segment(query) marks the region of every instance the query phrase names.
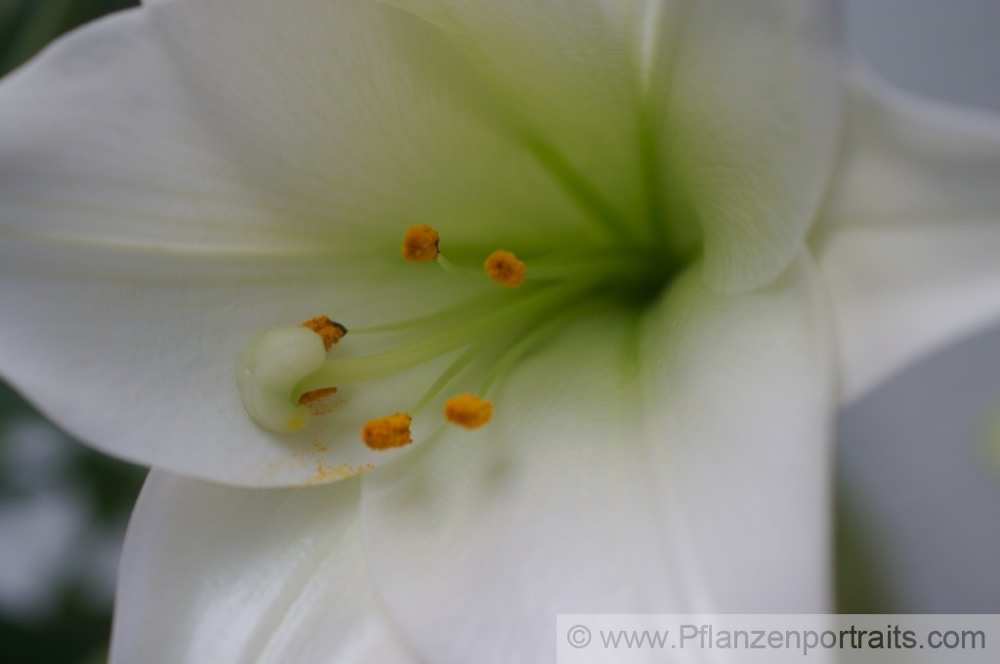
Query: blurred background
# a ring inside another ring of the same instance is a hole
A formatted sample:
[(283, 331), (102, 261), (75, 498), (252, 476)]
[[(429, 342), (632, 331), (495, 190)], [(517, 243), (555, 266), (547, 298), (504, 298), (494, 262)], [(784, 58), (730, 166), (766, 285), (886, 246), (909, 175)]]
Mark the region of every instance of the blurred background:
[[(844, 410), (838, 418), (837, 469), (839, 492), (837, 548), (838, 603), (842, 612), (1000, 613), (1000, 409), (1000, 331), (999, 327), (950, 348), (905, 371), (858, 404)], [(117, 562), (128, 514), (142, 483), (145, 471), (89, 451), (46, 422), (9, 388), (0, 383), (0, 661), (6, 664), (95, 663), (105, 660)], [(846, 0), (845, 15), (850, 51), (895, 85), (924, 95), (1000, 111), (1000, 0)], [(64, 31), (101, 15), (137, 4), (126, 0), (0, 0), (0, 72), (11, 71)]]
[[(842, 497), (840, 598), (842, 611), (858, 613), (866, 609), (918, 613), (1000, 613), (1000, 420), (1000, 326), (947, 349), (906, 370), (859, 403), (843, 411), (838, 421), (838, 474)], [(847, 0), (846, 7), (848, 45), (852, 52), (880, 75), (898, 87), (930, 97), (1000, 112), (1000, 0)]]

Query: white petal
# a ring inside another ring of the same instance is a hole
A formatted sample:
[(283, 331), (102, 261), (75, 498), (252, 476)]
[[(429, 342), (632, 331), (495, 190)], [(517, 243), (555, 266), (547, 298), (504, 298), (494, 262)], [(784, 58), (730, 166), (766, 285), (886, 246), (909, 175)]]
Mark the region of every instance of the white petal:
[(416, 661), (388, 621), (371, 585), (360, 545), (357, 503), (359, 487), (356, 480), (300, 490), (255, 490), (230, 488), (155, 472), (150, 475), (133, 514), (122, 559), (110, 661), (184, 664), (253, 662), (283, 664), (398, 662)]
[(473, 0), (384, 0), (388, 4), (423, 17), (469, 53), (498, 93), (498, 100), (510, 114), (525, 146), (550, 170), (550, 178), (566, 186), (596, 227), (615, 232), (639, 233), (643, 209), (639, 155), (637, 70), (632, 52), (635, 3), (600, 0), (507, 0), (498, 3)]
[(399, 266), (398, 239), (407, 224), (433, 220), (448, 243), (479, 240), (493, 229), (502, 237), (570, 232), (580, 221), (571, 201), (508, 136), (462, 54), (422, 22), (376, 3), (309, 0), (288, 6), (262, 1), (204, 0), (160, 3), (102, 21), (67, 38), (0, 86), (0, 308), (0, 367), (7, 378), (59, 424), (107, 451), (161, 468), (237, 484), (278, 484), (331, 480), (380, 460), (360, 445), (358, 429), (366, 417), (380, 416), (411, 388), (352, 395), (325, 429), (289, 438), (268, 435), (245, 415), (235, 387), (232, 369), (243, 344), (254, 331), (326, 314), (349, 327), (395, 321), (469, 291), (431, 266)]
[(606, 0), (510, 0), (502, 3), (467, 0), (384, 0), (426, 18), (474, 55), (529, 133), (540, 136), (598, 192), (607, 206), (590, 206), (597, 218), (605, 210), (630, 230), (687, 255), (704, 235), (706, 280), (717, 290), (742, 291), (757, 287), (780, 275), (792, 261), (814, 219), (833, 165), (840, 121), (840, 56), (835, 3), (823, 0), (766, 0), (749, 3), (742, 0), (652, 0), (625, 2)]
[(814, 242), (836, 309), (845, 401), (854, 400), (907, 362), (1000, 319), (1000, 156), (1000, 118), (915, 99), (888, 89), (858, 74), (852, 83), (848, 141), (824, 223)]
[[(792, 261), (815, 217), (833, 167), (841, 120), (841, 92), (838, 23), (833, 2), (701, 0), (670, 8), (660, 16), (661, 43), (652, 49), (650, 93), (661, 133), (662, 205), (667, 221), (688, 217), (697, 218), (704, 232), (706, 281), (718, 290), (736, 292), (756, 288), (781, 274)], [(683, 226), (674, 242), (685, 242)]]
[(633, 316), (607, 314), (577, 328), (516, 371), (495, 398), (494, 421), (474, 433), (452, 431), (362, 478), (362, 520), (367, 556), (389, 613), (422, 656), (437, 663), (549, 661), (556, 613), (828, 611), (829, 479), (828, 425), (832, 404), (831, 347), (822, 329), (829, 323), (815, 301), (822, 292), (813, 268), (800, 262), (770, 288), (736, 297), (712, 294), (692, 269), (638, 324)]

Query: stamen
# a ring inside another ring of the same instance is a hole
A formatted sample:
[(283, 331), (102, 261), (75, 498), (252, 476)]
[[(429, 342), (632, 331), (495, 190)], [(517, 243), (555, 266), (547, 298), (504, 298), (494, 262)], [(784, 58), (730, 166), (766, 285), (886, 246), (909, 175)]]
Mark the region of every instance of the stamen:
[(550, 340), (558, 334), (574, 320), (600, 309), (605, 303), (596, 298), (589, 298), (579, 303), (568, 303), (560, 308), (560, 312), (536, 326), (529, 329), (512, 344), (508, 346), (503, 354), (486, 375), (478, 390), (482, 394), (488, 393), (495, 381), (515, 363), (538, 346)]
[(301, 405), (308, 405), (320, 400), (337, 392), (337, 387), (330, 387), (328, 388), (322, 388), (304, 393), (299, 397), (298, 402)]
[(530, 322), (533, 317), (577, 301), (582, 292), (586, 292), (587, 284), (583, 282), (566, 284), (524, 294), (517, 302), (437, 332), (400, 347), (366, 356), (327, 360), (321, 368), (297, 385), (299, 393), (335, 385), (355, 384), (397, 373), (477, 341), (485, 341), (509, 334), (509, 325), (513, 322)]
[(411, 262), (423, 262), (437, 259), (440, 252), (438, 247), (440, 239), (438, 232), (427, 223), (408, 227), (404, 235), (401, 250), (403, 258)]
[(447, 273), (453, 276), (464, 278), (481, 279), (481, 273), (475, 270), (471, 270), (451, 263), (444, 255), (439, 253), (436, 260), (439, 266)]
[(444, 416), (450, 422), (464, 427), (468, 429), (475, 429), (481, 427), (491, 419), (492, 413), (492, 406), (490, 402), (472, 394), (462, 394), (451, 398), (444, 405)]
[(362, 440), (370, 448), (374, 450), (383, 450), (405, 446), (412, 442), (410, 430), (411, 416), (407, 413), (397, 413), (389, 416), (367, 421), (363, 427), (361, 433)]
[(333, 345), (346, 335), (348, 331), (346, 327), (333, 321), (325, 316), (320, 316), (309, 320), (302, 323), (302, 327), (308, 328), (320, 336), (327, 351), (331, 349)]
[(512, 253), (504, 250), (496, 250), (486, 260), (484, 265), (487, 275), (495, 282), (506, 287), (518, 287), (525, 279), (525, 264)]

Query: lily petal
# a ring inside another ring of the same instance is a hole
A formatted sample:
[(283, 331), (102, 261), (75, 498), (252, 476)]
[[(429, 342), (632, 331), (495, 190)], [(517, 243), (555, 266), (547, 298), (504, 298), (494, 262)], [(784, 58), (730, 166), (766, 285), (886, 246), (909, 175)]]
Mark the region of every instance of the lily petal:
[(764, 290), (737, 296), (716, 295), (701, 282), (697, 268), (688, 271), (661, 302), (639, 320), (627, 314), (595, 318), (518, 368), (496, 397), (493, 422), (474, 433), (450, 432), (419, 447), (402, 463), (391, 463), (362, 478), (362, 520), (366, 554), (387, 609), (414, 649), (433, 662), (530, 662), (551, 660), (556, 613), (823, 611), (828, 609), (829, 479), (828, 419), (833, 395), (831, 340), (826, 338), (821, 283), (812, 265), (801, 259), (779, 280)]
[(1000, 157), (1000, 117), (952, 108), (946, 104), (914, 99), (856, 72), (851, 87), (847, 141), (831, 199), (813, 243), (835, 304), (845, 402), (855, 400), (905, 364), (948, 343), (975, 332), (1000, 319)]
[(793, 261), (819, 207), (835, 160), (841, 109), (839, 29), (835, 3), (824, 0), (716, 0), (692, 2), (688, 0), (509, 0), (501, 3), (470, 0), (382, 0), (424, 17), (473, 54), (521, 123), (528, 138), (544, 136), (548, 146), (595, 188), (607, 205), (595, 207), (594, 214), (621, 219), (631, 232), (644, 233), (684, 256), (705, 240), (705, 278), (714, 289), (730, 292), (748, 291), (775, 279)]
[(309, 489), (264, 491), (224, 487), (153, 471), (149, 477), (132, 516), (122, 560), (111, 652), (111, 662), (188, 663), (287, 662), (417, 662), (387, 619), (370, 582), (360, 546), (357, 502), (359, 490), (357, 479)]
[(504, 2), (484, 2), (477, 0), (383, 0), (388, 4), (424, 18), (471, 56), (486, 80), (490, 82), (524, 145), (549, 172), (550, 179), (566, 187), (597, 227), (613, 234), (636, 234), (642, 198), (638, 153), (636, 66), (629, 48), (634, 24), (631, 19), (635, 3), (600, 0), (508, 0)]
[(690, 215), (700, 222), (704, 239), (706, 281), (718, 291), (743, 292), (770, 282), (789, 267), (814, 221), (833, 168), (841, 123), (842, 60), (838, 52), (840, 37), (836, 3), (823, 1), (773, 0), (746, 2), (740, 0), (698, 0), (694, 2), (659, 2), (670, 8), (650, 30), (662, 40), (650, 50), (650, 88), (651, 122), (661, 133), (659, 197), (667, 222)]
[[(588, 232), (571, 200), (510, 137), (463, 55), (421, 21), (385, 6), (362, 1), (307, 0), (288, 6), (259, 1), (204, 0), (159, 3), (101, 21), (62, 40), (0, 87), (0, 248), (0, 361), (6, 377), (55, 421), (106, 451), (147, 465), (235, 484), (276, 484), (330, 481), (379, 461), (358, 440), (360, 424), (394, 406), (393, 395), (420, 393), (410, 385), (346, 399), (328, 429), (275, 438), (245, 416), (233, 383), (234, 363), (244, 342), (255, 331), (327, 314), (350, 327), (397, 320), (444, 305), (440, 298), (465, 296), (472, 288), (446, 279), (434, 266), (397, 267), (399, 234), (410, 223), (433, 220), (447, 241), (469, 243), (495, 227), (508, 236)], [(423, 374), (410, 377), (426, 388)]]

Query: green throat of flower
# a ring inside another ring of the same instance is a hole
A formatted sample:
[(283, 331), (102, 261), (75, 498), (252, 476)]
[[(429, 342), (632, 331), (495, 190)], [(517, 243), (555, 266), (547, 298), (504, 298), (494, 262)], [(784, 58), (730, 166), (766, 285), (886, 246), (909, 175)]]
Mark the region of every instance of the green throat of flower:
[(683, 265), (670, 255), (625, 243), (599, 247), (572, 247), (572, 243), (526, 254), (525, 262), (506, 249), (487, 254), (478, 269), (448, 259), (441, 253), (439, 232), (424, 224), (406, 230), (401, 249), (402, 258), (411, 262), (435, 262), (455, 279), (492, 280), (493, 284), (483, 295), (416, 318), (351, 331), (351, 335), (384, 335), (388, 340), (384, 349), (362, 357), (338, 357), (337, 347), (348, 333), (348, 328), (322, 315), (298, 325), (260, 330), (247, 342), (237, 361), (237, 384), (247, 413), (260, 427), (276, 433), (289, 433), (307, 426), (313, 417), (325, 417), (322, 403), (343, 386), (375, 381), (451, 354), (454, 358), (405, 412), (374, 413), (361, 429), (361, 440), (373, 450), (391, 449), (412, 443), (410, 428), (413, 417), (424, 417), (425, 408), (446, 393), (455, 394), (444, 401), (442, 412), (445, 421), (472, 430), (488, 423), (494, 410), (487, 398), (497, 379), (527, 354), (556, 339), (566, 326), (596, 311), (613, 307), (641, 308), (665, 288)]

